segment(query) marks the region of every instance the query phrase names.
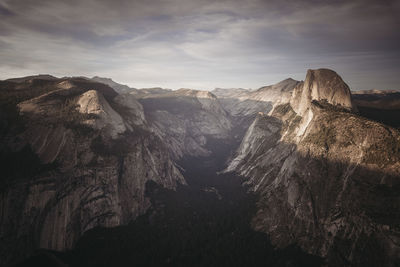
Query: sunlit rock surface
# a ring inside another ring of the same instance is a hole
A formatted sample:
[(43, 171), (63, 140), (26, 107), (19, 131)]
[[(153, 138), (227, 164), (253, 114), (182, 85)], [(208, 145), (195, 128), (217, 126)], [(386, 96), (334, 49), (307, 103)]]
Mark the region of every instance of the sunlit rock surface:
[(168, 145), (171, 152), (175, 158), (179, 158), (185, 155), (202, 156), (209, 155), (210, 151), (206, 149), (207, 140), (210, 138), (221, 139), (221, 140), (229, 138), (231, 134), (232, 123), (228, 114), (222, 107), (216, 96), (207, 91), (203, 91), (187, 89), (181, 89), (174, 91), (167, 91), (165, 90), (149, 93), (134, 95), (139, 98), (139, 102), (143, 105), (146, 117), (152, 128)]
[(219, 99), (224, 109), (231, 115), (235, 117), (246, 117), (255, 115), (259, 112), (268, 113), (274, 104), (279, 103), (285, 103), (289, 101), (292, 93), (292, 91), (299, 82), (289, 78), (273, 85), (262, 87), (256, 90), (234, 89), (216, 89), (212, 91)]
[(306, 81), (295, 88), (290, 104), (276, 104), (270, 116), (259, 114), (248, 130), (236, 155), (228, 166), (227, 171), (235, 171), (246, 178), (246, 183), (259, 195), (258, 212), (253, 221), (253, 228), (269, 234), (276, 245), (284, 247), (290, 244), (299, 244), (305, 251), (328, 258), (329, 265), (338, 266), (353, 264), (359, 266), (366, 264), (392, 266), (399, 262), (400, 215), (400, 135), (398, 130), (379, 123), (368, 120), (350, 112), (353, 108), (349, 89), (336, 73), (326, 70), (311, 71), (307, 73)]
[[(23, 115), (4, 119), (5, 123), (15, 123), (3, 131), (2, 152), (9, 151), (5, 159), (9, 161), (2, 184), (0, 195), (0, 215), (1, 257), (3, 262), (12, 262), (27, 256), (35, 248), (63, 250), (71, 247), (84, 232), (96, 226), (115, 226), (127, 223), (146, 211), (150, 204), (144, 193), (146, 181), (151, 180), (167, 188), (175, 188), (178, 183), (186, 183), (170, 157), (170, 153), (161, 139), (150, 130), (146, 124), (142, 106), (132, 97), (121, 98), (114, 90), (107, 86), (79, 79), (70, 79), (63, 81), (26, 81), (19, 84), (13, 83), (5, 84), (8, 99), (14, 96), (18, 106), (16, 111)], [(24, 175), (19, 175), (18, 168), (32, 169)], [(13, 125), (21, 122), (20, 129), (16, 129)], [(19, 155), (12, 162), (13, 155)]]
[(186, 183), (182, 175), (185, 170), (175, 164), (186, 157), (206, 156), (212, 160), (214, 156), (210, 148), (214, 144), (225, 144), (227, 156), (240, 142), (239, 150), (229, 159), (226, 171), (240, 173), (246, 186), (257, 194), (257, 214), (252, 220), (253, 229), (267, 233), (275, 245), (282, 248), (292, 244), (300, 246), (304, 251), (321, 256), (332, 266), (355, 265), (395, 266), (399, 263), (400, 223), (400, 137), (395, 118), (388, 123), (372, 116), (362, 108), (381, 108), (389, 103), (391, 115), (396, 109), (396, 92), (385, 94), (369, 93), (352, 95), (347, 85), (335, 72), (326, 69), (308, 70), (304, 83), (289, 79), (257, 90), (237, 89), (217, 89), (212, 92), (187, 89), (173, 90), (159, 88), (133, 89), (103, 78), (58, 78), (47, 75), (30, 76), (0, 82), (0, 136), (2, 140), (0, 148), (3, 174), (0, 193), (0, 255), (3, 262), (10, 263), (28, 256), (36, 248), (64, 250), (72, 247), (83, 233), (97, 226), (110, 227), (127, 224), (145, 212), (151, 204), (145, 194), (146, 182), (153, 181), (169, 190)]

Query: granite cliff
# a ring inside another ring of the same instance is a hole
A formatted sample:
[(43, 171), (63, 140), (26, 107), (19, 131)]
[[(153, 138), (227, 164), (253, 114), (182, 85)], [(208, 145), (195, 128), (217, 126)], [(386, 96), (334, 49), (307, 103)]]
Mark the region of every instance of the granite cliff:
[(259, 112), (268, 113), (274, 104), (287, 102), (290, 98), (293, 89), (299, 82), (290, 78), (273, 85), (262, 87), (256, 90), (236, 89), (224, 89), (218, 88), (213, 90), (212, 93), (216, 95), (224, 109), (232, 116), (237, 118), (253, 116)]
[(230, 116), (234, 127), (236, 136), (241, 139), (258, 113), (263, 113), (268, 114), (276, 103), (286, 103), (290, 99), (293, 89), (300, 83), (290, 78), (276, 84), (262, 87), (256, 90), (236, 89), (221, 89), (217, 88), (211, 92), (217, 96), (222, 106)]
[(254, 228), (269, 234), (274, 244), (280, 247), (297, 244), (306, 251), (326, 258), (329, 265), (335, 266), (354, 265), (396, 266), (399, 262), (400, 219), (400, 197), (399, 193), (400, 179), (400, 133), (396, 129), (367, 119), (355, 114), (350, 91), (348, 87), (337, 74), (329, 70), (321, 69), (308, 71), (305, 81), (297, 85), (289, 102), (276, 104), (269, 115), (260, 114), (249, 128), (235, 156), (229, 164), (227, 171), (234, 171), (245, 177), (245, 181), (259, 196), (258, 211), (252, 222)]
[(1, 258), (3, 263), (12, 263), (27, 256), (36, 248), (60, 250), (71, 248), (84, 232), (96, 226), (110, 227), (128, 223), (144, 212), (151, 204), (145, 196), (145, 183), (151, 180), (167, 188), (175, 188), (177, 184), (185, 184), (184, 178), (171, 159), (168, 149), (160, 138), (151, 131), (145, 120), (143, 109), (134, 97), (122, 97), (107, 85), (78, 78), (52, 79), (44, 80), (35, 78), (18, 81), (1, 81), (2, 120), (1, 151), (3, 175), (0, 196), (0, 214)]
[[(242, 232), (254, 238), (245, 240), (257, 243), (257, 253), (267, 246), (266, 255), (258, 254), (258, 260), (270, 257), (271, 262), (291, 262), (296, 266), (301, 264), (304, 251), (323, 258), (328, 266), (397, 266), (400, 262), (400, 134), (395, 124), (374, 117), (364, 109), (383, 108), (389, 101), (391, 114), (397, 110), (397, 93), (366, 92), (352, 95), (346, 83), (331, 69), (308, 70), (304, 82), (290, 79), (254, 90), (238, 89), (216, 89), (212, 92), (188, 89), (172, 90), (159, 88), (133, 89), (105, 78), (59, 78), (48, 75), (39, 75), (0, 81), (0, 158), (3, 174), (0, 183), (0, 255), (3, 265), (9, 265), (29, 256), (37, 248), (61, 251), (72, 248), (75, 263), (80, 264), (80, 249), (75, 246), (80, 242), (90, 253), (81, 256), (92, 263), (92, 242), (100, 242), (95, 233), (119, 231), (121, 236), (137, 236), (120, 226), (139, 221), (136, 227), (159, 220), (156, 229), (175, 229), (178, 233), (182, 224), (200, 222), (199, 213), (212, 220), (203, 222), (199, 229), (214, 229), (210, 236), (226, 233), (229, 238), (223, 240), (243, 240), (243, 236), (235, 236), (238, 213), (217, 208), (246, 207), (243, 218), (250, 218), (252, 229), (247, 229), (248, 221), (241, 220)], [(176, 261), (182, 256), (181, 249), (192, 258), (190, 241), (178, 249)], [(302, 249), (289, 256), (273, 254), (277, 251), (292, 251), (296, 246)], [(163, 191), (171, 198), (149, 199), (149, 193), (154, 196)], [(114, 248), (96, 260), (106, 259), (108, 255), (119, 258)], [(165, 217), (181, 224), (171, 226), (163, 222)], [(321, 262), (313, 256), (306, 261), (318, 266)], [(265, 244), (267, 234), (277, 250)], [(202, 202), (207, 199), (216, 206), (211, 209)], [(181, 209), (185, 222), (175, 220)], [(174, 210), (172, 218), (163, 213), (169, 210)], [(105, 240), (116, 241), (111, 233)], [(219, 220), (218, 216), (222, 211), (227, 216)], [(229, 227), (221, 231), (219, 223)], [(192, 240), (184, 231), (184, 240)], [(165, 204), (169, 201), (175, 203), (173, 207)], [(225, 174), (217, 172), (226, 167)], [(146, 226), (149, 235), (152, 227)], [(245, 189), (252, 191), (246, 196)]]
[(175, 159), (180, 159), (183, 155), (200, 156), (205, 156), (211, 153), (206, 147), (207, 143), (212, 139), (224, 140), (230, 138), (232, 123), (230, 116), (222, 107), (216, 96), (207, 91), (203, 91), (187, 89), (180, 89), (175, 91), (165, 90), (149, 90), (151, 92), (135, 94), (139, 102), (143, 105), (147, 120), (156, 134), (167, 143), (168, 147)]

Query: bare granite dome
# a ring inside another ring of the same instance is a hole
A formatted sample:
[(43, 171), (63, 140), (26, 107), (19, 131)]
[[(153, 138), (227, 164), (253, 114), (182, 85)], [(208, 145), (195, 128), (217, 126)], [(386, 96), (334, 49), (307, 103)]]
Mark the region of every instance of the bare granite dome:
[(310, 107), (312, 101), (315, 100), (319, 101), (324, 100), (328, 103), (346, 108), (350, 110), (354, 109), (352, 102), (350, 89), (349, 87), (336, 72), (328, 69), (318, 69), (316, 70), (308, 70), (305, 81), (297, 86), (293, 92), (291, 101), (291, 104), (297, 113), (302, 114)]

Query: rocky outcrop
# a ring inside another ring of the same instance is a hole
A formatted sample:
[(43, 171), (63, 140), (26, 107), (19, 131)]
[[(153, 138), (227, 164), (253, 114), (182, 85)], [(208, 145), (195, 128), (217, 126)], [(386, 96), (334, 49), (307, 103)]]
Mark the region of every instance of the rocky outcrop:
[(135, 92), (139, 91), (135, 88), (132, 88), (126, 85), (118, 83), (109, 78), (105, 78), (97, 76), (95, 76), (91, 78), (91, 80), (96, 82), (108, 85), (120, 94)]
[(238, 118), (244, 117), (248, 118), (255, 115), (259, 112), (267, 113), (271, 110), (273, 105), (277, 103), (285, 103), (289, 101), (293, 90), (299, 83), (299, 82), (289, 78), (273, 85), (262, 87), (256, 90), (234, 89), (216, 89), (211, 92), (218, 97), (224, 109), (232, 116)]
[(211, 92), (219, 98), (230, 98), (238, 96), (242, 94), (245, 94), (252, 90), (248, 89), (240, 88), (215, 88), (215, 89), (211, 91)]
[(249, 188), (258, 195), (257, 212), (252, 221), (253, 228), (268, 234), (275, 245), (281, 247), (295, 244), (310, 253), (324, 257), (331, 266), (356, 265), (395, 266), (399, 263), (400, 247), (400, 134), (397, 129), (362, 117), (357, 112), (349, 88), (337, 74), (329, 69), (308, 70), (304, 83), (289, 79), (255, 90), (236, 89), (230, 90), (215, 89), (214, 93), (188, 89), (172, 90), (155, 88), (127, 91), (111, 80), (95, 77), (102, 84), (86, 78), (59, 78), (42, 75), (0, 82), (0, 158), (3, 173), (0, 182), (0, 257), (5, 265), (24, 258), (37, 247), (61, 250), (71, 248), (83, 233), (97, 226), (110, 227), (128, 223), (147, 210), (150, 204), (145, 195), (146, 182), (152, 181), (172, 190), (185, 181), (174, 162), (184, 156), (205, 156), (211, 153), (209, 148), (215, 141), (233, 144), (242, 137), (241, 129), (247, 130), (238, 150), (226, 170), (240, 174)]
[[(87, 81), (69, 79), (46, 84), (51, 90), (45, 93), (18, 103), (18, 107), (22, 116), (23, 126), (17, 130), (9, 132), (1, 138), (8, 141), (2, 147), (2, 158), (11, 158), (17, 153), (15, 160), (20, 161), (27, 157), (26, 165), (35, 164), (31, 168), (32, 174), (18, 175), (18, 169), (6, 170), (0, 193), (0, 236), (2, 240), (0, 250), (2, 261), (6, 264), (25, 257), (36, 248), (63, 250), (72, 247), (79, 237), (87, 230), (97, 226), (115, 226), (127, 223), (146, 211), (150, 204), (145, 195), (146, 182), (151, 180), (167, 188), (175, 188), (179, 183), (184, 184), (184, 179), (169, 156), (169, 152), (163, 141), (148, 128), (141, 105), (132, 97), (121, 98), (110, 87)], [(28, 88), (29, 93), (29, 83), (24, 83)], [(17, 162), (10, 161), (11, 166)]]
[(147, 94), (158, 94), (171, 93), (172, 91), (171, 89), (167, 89), (158, 87), (154, 87), (152, 88), (142, 88), (136, 91), (131, 92), (131, 94), (136, 95), (142, 95), (142, 96)]
[(169, 91), (163, 90), (158, 93), (154, 91), (150, 93), (135, 95), (143, 106), (146, 116), (153, 130), (167, 143), (170, 150), (175, 159), (181, 158), (183, 155), (202, 156), (209, 155), (210, 151), (206, 148), (210, 139), (225, 139), (230, 138), (232, 124), (228, 114), (221, 106), (217, 98), (211, 92), (186, 89), (181, 89), (174, 91)]
[(90, 90), (79, 96), (77, 103), (77, 107), (78, 111), (82, 114), (89, 115), (93, 115), (91, 119), (87, 119), (82, 122), (92, 128), (100, 130), (107, 127), (110, 135), (114, 138), (119, 134), (125, 133), (126, 129), (122, 117), (115, 111), (111, 107), (100, 93), (95, 90)]
[(251, 189), (259, 195), (258, 211), (252, 223), (254, 228), (269, 234), (274, 244), (280, 247), (296, 244), (306, 251), (326, 258), (328, 265), (336, 266), (351, 265), (361, 266), (370, 265), (394, 266), (399, 262), (400, 242), (400, 208), (399, 204), (400, 168), (400, 133), (395, 129), (382, 124), (365, 119), (351, 112), (353, 108), (349, 89), (334, 72), (326, 70), (310, 71), (304, 83), (297, 86), (289, 103), (276, 105), (270, 115), (258, 115), (246, 134), (236, 156), (231, 162), (226, 171), (234, 171), (242, 175)]
[(305, 81), (297, 85), (293, 92), (290, 103), (296, 113), (303, 114), (310, 106), (313, 100), (318, 101), (325, 101), (330, 104), (343, 107), (350, 110), (354, 109), (352, 102), (350, 89), (337, 73), (328, 69), (320, 69), (316, 70), (308, 70)]

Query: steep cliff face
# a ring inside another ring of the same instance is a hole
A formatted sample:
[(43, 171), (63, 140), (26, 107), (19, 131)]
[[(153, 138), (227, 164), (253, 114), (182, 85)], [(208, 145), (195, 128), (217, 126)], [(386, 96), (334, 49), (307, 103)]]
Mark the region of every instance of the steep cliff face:
[(258, 211), (253, 221), (253, 227), (258, 230), (269, 233), (273, 242), (281, 248), (291, 244), (297, 244), (308, 252), (328, 258), (328, 265), (337, 266), (351, 264), (359, 266), (368, 265), (394, 266), (399, 263), (400, 242), (400, 205), (400, 133), (396, 129), (363, 118), (350, 112), (352, 105), (350, 92), (338, 75), (328, 70), (308, 71), (306, 81), (294, 90), (290, 103), (276, 105), (270, 115), (258, 115), (246, 134), (236, 156), (231, 162), (227, 170), (237, 172), (246, 178), (246, 182), (259, 196)]
[(205, 156), (211, 152), (206, 149), (206, 145), (210, 138), (217, 139), (226, 139), (230, 137), (232, 124), (229, 116), (221, 106), (217, 98), (211, 92), (186, 89), (182, 89), (175, 91), (166, 91), (138, 94), (135, 95), (143, 106), (146, 116), (153, 130), (167, 143), (170, 150), (176, 159), (184, 155), (201, 156)]
[(330, 104), (340, 106), (350, 110), (354, 109), (351, 98), (351, 93), (349, 88), (347, 85), (336, 72), (328, 69), (320, 69), (316, 70), (308, 70), (305, 81), (297, 85), (293, 92), (290, 103), (296, 113), (301, 114), (305, 112), (309, 108), (312, 101), (314, 100), (319, 101), (323, 100)]
[[(24, 81), (18, 84), (10, 82), (1, 85), (6, 87), (2, 101), (8, 101), (13, 97), (15, 104), (19, 103), (14, 117), (3, 118), (2, 124), (7, 126), (6, 131), (2, 131), (2, 156), (6, 176), (2, 178), (0, 197), (0, 235), (2, 240), (0, 250), (2, 261), (9, 263), (27, 256), (36, 247), (60, 250), (70, 248), (85, 231), (97, 226), (114, 226), (128, 223), (146, 210), (150, 204), (145, 195), (145, 186), (147, 181), (151, 180), (167, 188), (175, 188), (178, 183), (186, 183), (170, 158), (168, 150), (162, 140), (150, 130), (144, 118), (143, 107), (132, 97), (120, 97), (108, 86), (80, 79), (68, 79), (54, 81)], [(27, 168), (26, 173), (18, 168)], [(31, 84), (41, 84), (36, 88)]]
[(212, 91), (219, 99), (224, 109), (233, 117), (246, 117), (253, 116), (259, 112), (268, 113), (274, 104), (279, 103), (285, 103), (289, 101), (292, 91), (299, 83), (299, 82), (289, 78), (273, 85), (262, 87), (254, 91), (242, 89), (216, 89)]
[[(252, 91), (243, 89), (210, 92), (185, 89), (175, 91), (158, 88), (133, 90), (120, 95), (109, 86), (86, 78), (58, 78), (45, 75), (27, 77), (0, 82), (0, 161), (2, 165), (2, 177), (0, 184), (0, 257), (5, 264), (24, 258), (36, 247), (60, 250), (72, 247), (85, 231), (98, 226), (111, 227), (128, 223), (147, 210), (150, 204), (145, 195), (146, 182), (153, 181), (166, 188), (173, 189), (186, 182), (173, 161), (186, 156), (208, 156), (215, 161), (224, 162), (217, 153), (210, 156), (209, 148), (215, 141), (224, 142), (222, 150), (228, 154), (237, 139), (242, 137), (240, 128), (247, 131), (234, 158), (230, 161), (227, 171), (236, 172), (245, 178), (245, 183), (258, 195), (257, 212), (252, 221), (252, 228), (268, 234), (275, 246), (283, 247), (296, 243), (305, 251), (326, 258), (329, 266), (353, 265), (395, 266), (400, 263), (400, 134), (398, 129), (359, 116), (348, 87), (336, 73), (330, 70), (309, 70), (304, 83), (288, 79), (277, 84)], [(118, 89), (119, 84), (96, 78)], [(205, 189), (219, 194), (215, 187)], [(204, 178), (214, 177), (215, 170)], [(195, 163), (194, 172), (198, 172), (199, 168)]]

